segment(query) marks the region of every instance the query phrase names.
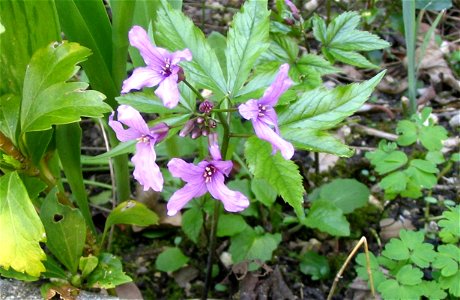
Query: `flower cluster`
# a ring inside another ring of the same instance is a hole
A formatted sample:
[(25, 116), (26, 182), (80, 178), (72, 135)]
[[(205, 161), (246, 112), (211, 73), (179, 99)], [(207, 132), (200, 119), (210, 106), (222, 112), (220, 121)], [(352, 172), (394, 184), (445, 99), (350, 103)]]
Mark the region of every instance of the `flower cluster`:
[[(233, 166), (232, 161), (223, 161), (218, 144), (218, 136), (214, 131), (217, 123), (212, 117), (214, 105), (211, 101), (206, 100), (200, 103), (197, 115), (185, 123), (179, 135), (184, 137), (190, 134), (193, 139), (202, 135), (208, 136), (210, 157), (196, 164), (189, 163), (179, 158), (172, 158), (167, 165), (169, 171), (172, 175), (185, 181), (185, 185), (174, 193), (169, 200), (167, 205), (168, 215), (173, 216), (186, 205), (191, 199), (199, 197), (209, 192), (213, 198), (221, 201), (228, 212), (240, 212), (249, 206), (249, 199), (240, 192), (231, 190), (225, 185), (225, 178), (229, 176)], [(131, 76), (123, 82), (122, 93), (126, 93), (131, 90), (157, 86), (155, 93), (163, 102), (166, 107), (171, 108), (176, 106), (179, 101), (178, 81), (182, 80), (183, 74), (179, 62), (192, 60), (192, 53), (187, 49), (171, 53), (164, 49), (153, 46), (145, 30), (138, 26), (134, 26), (129, 33), (130, 44), (139, 49), (141, 55), (146, 63), (145, 67), (136, 68)], [(115, 112), (109, 117), (109, 124), (120, 141), (124, 142), (137, 139), (136, 152), (131, 159), (135, 167), (133, 174), (135, 179), (147, 190), (161, 191), (165, 182), (156, 161), (155, 145), (165, 139), (169, 131), (168, 125), (164, 123), (159, 123), (150, 128), (138, 111), (128, 105), (121, 105), (117, 110), (117, 120), (114, 120)], [(275, 79), (260, 99), (251, 99), (237, 108), (240, 115), (245, 119), (251, 121), (256, 135), (261, 139), (268, 141), (273, 146), (273, 153), (279, 150), (284, 158), (289, 159), (294, 155), (294, 148), (292, 144), (281, 138), (276, 113), (274, 108), (280, 97), (293, 83), (288, 75), (289, 65), (283, 63)]]

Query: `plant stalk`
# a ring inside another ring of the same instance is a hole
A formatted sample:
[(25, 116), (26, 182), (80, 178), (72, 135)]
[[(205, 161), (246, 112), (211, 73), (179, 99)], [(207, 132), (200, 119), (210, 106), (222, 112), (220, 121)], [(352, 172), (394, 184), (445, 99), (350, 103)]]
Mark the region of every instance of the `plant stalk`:
[(403, 15), (405, 34), (408, 69), (408, 89), (409, 107), (405, 113), (409, 116), (415, 113), (417, 108), (416, 95), (416, 73), (415, 52), (416, 32), (417, 30), (415, 12), (415, 0), (402, 0), (403, 11)]

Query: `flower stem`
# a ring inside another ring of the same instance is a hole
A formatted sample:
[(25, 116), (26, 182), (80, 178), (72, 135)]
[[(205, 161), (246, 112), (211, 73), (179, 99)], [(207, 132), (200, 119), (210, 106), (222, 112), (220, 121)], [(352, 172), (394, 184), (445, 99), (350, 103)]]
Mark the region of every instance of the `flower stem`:
[(203, 101), (204, 99), (205, 101), (205, 99), (198, 90), (196, 90), (185, 78), (183, 81), (196, 95), (199, 99)]
[(214, 109), (213, 107), (212, 112), (235, 112), (239, 109), (235, 108), (221, 109)]
[(207, 261), (206, 275), (204, 288), (201, 300), (206, 300), (208, 295), (209, 288), (211, 284), (212, 278), (212, 268), (214, 255), (216, 244), (216, 234), (218, 221), (219, 217), (220, 201), (214, 201), (214, 209), (211, 228), (209, 244), (209, 251)]

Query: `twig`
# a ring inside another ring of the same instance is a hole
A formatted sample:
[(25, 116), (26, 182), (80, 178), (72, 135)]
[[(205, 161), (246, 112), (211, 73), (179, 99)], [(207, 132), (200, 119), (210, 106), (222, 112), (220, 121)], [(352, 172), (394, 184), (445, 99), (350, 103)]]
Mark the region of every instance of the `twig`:
[(345, 262), (337, 274), (335, 278), (332, 286), (327, 298), (327, 300), (331, 300), (334, 292), (339, 281), (342, 276), (343, 273), (349, 263), (358, 250), (359, 250), (360, 246), (364, 244), (364, 247), (366, 259), (366, 267), (369, 278), (369, 279), (371, 290), (372, 295), (374, 299), (376, 298), (373, 279), (372, 274), (371, 268), (370, 261), (368, 246), (366, 238), (363, 236), (352, 250), (348, 256)]
[(355, 127), (364, 133), (369, 135), (374, 136), (392, 141), (396, 141), (398, 137), (397, 135), (389, 133), (375, 129), (358, 124), (350, 124), (350, 125)]

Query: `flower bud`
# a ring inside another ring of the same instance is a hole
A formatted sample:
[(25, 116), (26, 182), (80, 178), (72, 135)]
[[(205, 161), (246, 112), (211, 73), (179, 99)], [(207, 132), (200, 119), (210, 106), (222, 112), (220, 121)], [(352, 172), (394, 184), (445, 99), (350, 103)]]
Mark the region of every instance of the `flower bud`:
[(209, 114), (213, 108), (214, 106), (214, 105), (211, 101), (207, 100), (204, 100), (199, 106), (199, 111), (202, 113)]
[(209, 127), (212, 128), (216, 128), (217, 126), (217, 122), (213, 119), (209, 119), (208, 122), (207, 121)]
[(183, 70), (180, 66), (179, 69), (179, 70), (177, 74), (178, 76), (177, 82), (181, 82), (181, 81), (185, 80), (185, 75)]
[(208, 136), (209, 132), (209, 129), (207, 128), (202, 129), (202, 132), (201, 132), (203, 136), (206, 136), (204, 137)]
[(198, 128), (195, 128), (192, 132), (191, 134), (191, 138), (194, 139), (195, 139), (201, 136), (202, 134), (202, 130)]
[(203, 124), (205, 120), (203, 117), (199, 117), (196, 119), (196, 123), (199, 124)]
[(186, 122), (184, 126), (181, 130), (179, 134), (179, 136), (184, 137), (191, 133), (195, 126), (195, 121), (196, 120), (192, 119)]

